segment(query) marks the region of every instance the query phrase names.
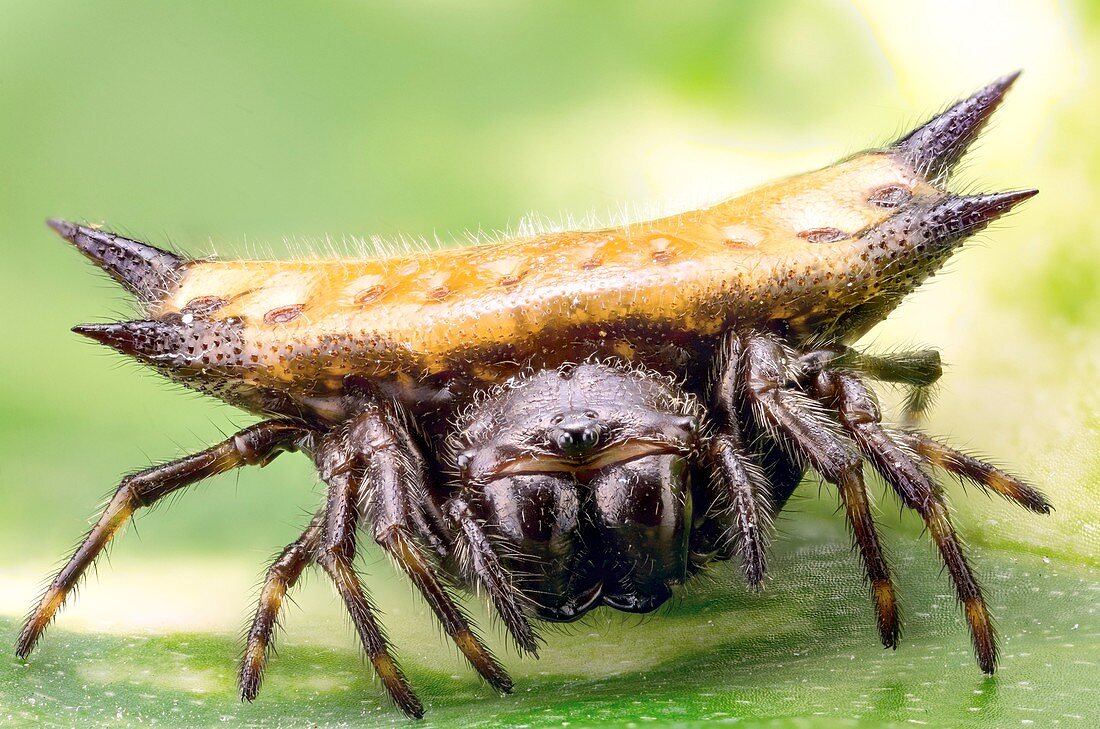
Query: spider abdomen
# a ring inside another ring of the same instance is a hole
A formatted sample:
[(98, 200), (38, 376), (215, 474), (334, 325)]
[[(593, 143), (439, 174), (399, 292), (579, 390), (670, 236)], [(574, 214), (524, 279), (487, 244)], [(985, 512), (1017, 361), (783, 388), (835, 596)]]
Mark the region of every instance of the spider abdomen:
[(183, 267), (177, 281), (149, 310), (154, 319), (183, 315), (184, 325), (199, 318), (229, 322), (241, 342), (240, 353), (214, 361), (203, 350), (173, 361), (180, 377), (202, 364), (254, 385), (299, 394), (337, 391), (349, 372), (376, 378), (405, 375), (418, 379), (442, 374), (495, 382), (515, 372), (501, 362), (535, 359), (581, 338), (594, 350), (633, 359), (637, 350), (652, 364), (660, 345), (672, 341), (709, 346), (733, 326), (763, 327), (778, 321), (807, 333), (875, 293), (880, 273), (863, 263), (865, 232), (895, 212), (873, 201), (883, 187), (931, 197), (940, 191), (921, 180), (897, 155), (874, 151), (839, 165), (768, 186), (720, 205), (612, 229), (555, 233), (461, 248), (357, 260), (192, 262)]

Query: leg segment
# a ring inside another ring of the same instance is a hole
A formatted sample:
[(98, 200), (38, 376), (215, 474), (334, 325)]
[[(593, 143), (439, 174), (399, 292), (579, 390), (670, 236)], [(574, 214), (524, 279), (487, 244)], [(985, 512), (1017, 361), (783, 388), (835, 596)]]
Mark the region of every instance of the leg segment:
[(26, 657), (90, 565), (139, 508), (149, 506), (170, 493), (206, 478), (246, 465), (265, 465), (284, 450), (295, 450), (312, 437), (312, 433), (299, 424), (291, 421), (274, 420), (257, 424), (243, 430), (211, 448), (134, 474), (124, 479), (98, 521), (68, 562), (50, 583), (39, 603), (29, 616), (17, 641), (16, 652), (22, 658)]
[(458, 527), (462, 546), (468, 558), (469, 565), (478, 581), (485, 589), (509, 632), (520, 650), (537, 657), (539, 639), (525, 615), (520, 603), (521, 597), (500, 563), (489, 538), (465, 498), (460, 495), (452, 498), (447, 505), (447, 514)]
[(709, 440), (708, 455), (721, 480), (727, 506), (731, 513), (731, 534), (734, 545), (741, 556), (746, 582), (751, 590), (762, 590), (767, 567), (768, 532), (772, 517), (770, 496), (766, 478), (754, 464), (746, 458), (739, 436), (731, 432), (717, 434)]
[(902, 415), (901, 422), (908, 426), (913, 426), (920, 422), (925, 414), (933, 405), (937, 391), (936, 386), (927, 386), (925, 387), (910, 387), (906, 393), (901, 410)]
[(1033, 487), (990, 464), (968, 455), (939, 442), (920, 432), (908, 430), (891, 432), (892, 438), (914, 452), (930, 464), (973, 482), (985, 490), (996, 493), (1034, 512), (1048, 514), (1053, 508), (1042, 493)]
[(375, 616), (375, 609), (365, 591), (353, 564), (356, 550), (356, 530), (359, 514), (360, 474), (356, 473), (344, 455), (335, 448), (325, 448), (326, 443), (322, 443), (322, 449), (318, 451), (318, 465), (322, 478), (329, 486), (321, 546), (317, 560), (329, 576), (345, 604), (368, 657), (381, 681), (396, 705), (410, 717), (418, 718), (423, 715), (423, 706), (390, 652), (389, 645)]
[(254, 618), (247, 636), (246, 645), (239, 672), (239, 689), (242, 700), (253, 701), (257, 696), (263, 676), (266, 662), (273, 648), (274, 631), (278, 623), (278, 616), (288, 590), (296, 584), (302, 573), (313, 561), (320, 545), (324, 516), (323, 511), (315, 515), (308, 526), (296, 541), (287, 546), (268, 569), (258, 602)]
[(933, 349), (894, 352), (883, 355), (872, 355), (843, 346), (811, 352), (799, 358), (799, 368), (803, 375), (811, 378), (826, 369), (857, 372), (875, 380), (903, 385), (907, 390), (902, 410), (904, 423), (916, 423), (933, 403), (936, 384), (942, 375), (942, 362), (938, 351)]
[(876, 605), (880, 635), (884, 645), (893, 648), (897, 645), (900, 627), (895, 590), (873, 518), (862, 474), (862, 459), (853, 450), (849, 440), (840, 433), (815, 403), (796, 391), (785, 388), (788, 382), (786, 354), (774, 340), (760, 337), (746, 341), (747, 394), (753, 405), (755, 416), (762, 426), (779, 435), (778, 442), (788, 443), (793, 455), (805, 460), (827, 480), (838, 488), (861, 555)]
[(452, 597), (450, 591), (437, 574), (436, 566), (422, 547), (417, 535), (422, 533), (417, 522), (420, 506), (427, 498), (425, 463), (415, 443), (397, 416), (382, 405), (370, 405), (349, 428), (350, 442), (363, 449), (361, 455), (368, 492), (364, 494), (365, 514), (372, 526), (374, 539), (400, 566), (420, 592), (448, 634), (476, 671), (497, 690), (506, 693), (513, 687), (510, 677), (470, 626), (468, 618)]
[(894, 352), (883, 355), (874, 355), (858, 351), (849, 347), (839, 346), (834, 348), (812, 351), (798, 359), (798, 369), (809, 375), (815, 375), (825, 369), (855, 371), (877, 381), (907, 385), (918, 388), (931, 387), (942, 377), (942, 364), (939, 352), (933, 349)]
[(707, 453), (721, 485), (720, 501), (730, 512), (732, 540), (741, 557), (746, 580), (750, 589), (759, 590), (763, 587), (772, 514), (770, 488), (764, 475), (747, 456), (738, 422), (736, 411), (743, 395), (743, 348), (739, 339), (731, 338), (713, 398), (711, 415), (716, 427), (716, 434), (710, 438)]
[(951, 576), (969, 624), (979, 664), (984, 672), (993, 673), (997, 655), (996, 637), (990, 614), (975, 576), (967, 561), (963, 548), (950, 521), (948, 510), (938, 487), (907, 453), (895, 443), (879, 424), (880, 414), (871, 394), (857, 378), (847, 373), (824, 373), (818, 377), (817, 389), (823, 399), (831, 400), (838, 410), (842, 424), (907, 507), (914, 509), (921, 515)]

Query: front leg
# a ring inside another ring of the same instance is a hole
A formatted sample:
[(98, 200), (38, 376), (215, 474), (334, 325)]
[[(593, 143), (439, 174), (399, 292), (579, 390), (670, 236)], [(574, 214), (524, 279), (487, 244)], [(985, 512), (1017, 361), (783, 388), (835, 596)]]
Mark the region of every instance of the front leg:
[(828, 481), (837, 487), (862, 558), (877, 610), (880, 635), (884, 646), (896, 648), (901, 633), (895, 589), (871, 510), (871, 506), (862, 475), (863, 462), (855, 447), (817, 403), (791, 387), (791, 368), (786, 354), (778, 342), (765, 336), (746, 340), (747, 392), (757, 421), (774, 435), (779, 444), (785, 444), (792, 456), (804, 460)]
[(432, 609), (444, 629), (472, 666), (491, 686), (504, 693), (511, 692), (512, 684), (509, 676), (472, 628), (468, 618), (456, 602), (421, 543), (426, 529), (421, 520), (421, 508), (428, 498), (427, 475), (424, 457), (392, 405), (372, 400), (348, 428), (348, 442), (358, 452), (367, 489), (363, 495), (362, 508), (375, 540), (402, 568)]
[(27, 657), (47, 627), (89, 567), (139, 508), (150, 506), (169, 494), (206, 478), (247, 465), (265, 465), (284, 450), (293, 450), (308, 444), (314, 434), (297, 422), (286, 420), (271, 420), (251, 426), (210, 448), (139, 472), (124, 478), (98, 521), (66, 564), (51, 581), (38, 604), (28, 617), (16, 644), (16, 654), (22, 658)]
[(423, 715), (423, 706), (390, 651), (388, 642), (376, 617), (376, 611), (365, 590), (354, 566), (356, 550), (356, 530), (359, 517), (359, 502), (362, 476), (344, 438), (344, 428), (325, 437), (315, 455), (321, 477), (329, 485), (321, 543), (317, 560), (330, 578), (349, 612), (364, 649), (378, 676), (396, 705), (410, 717), (418, 718)]
[(362, 397), (358, 415), (324, 437), (314, 455), (320, 475), (330, 488), (318, 562), (325, 568), (351, 613), (365, 649), (394, 701), (410, 716), (419, 716), (423, 709), (391, 654), (368, 598), (352, 566), (356, 549), (356, 530), (360, 518), (365, 518), (376, 542), (397, 562), (421, 593), (452, 640), (479, 674), (502, 693), (511, 690), (511, 679), (476, 634), (439, 575), (421, 540), (429, 538), (422, 523), (420, 508), (428, 497), (426, 465), (417, 445), (406, 428), (394, 404), (374, 395)]
[(947, 502), (938, 485), (922, 466), (920, 459), (932, 456), (961, 476), (976, 480), (979, 484), (1039, 513), (1048, 513), (1051, 507), (1043, 495), (1025, 483), (983, 462), (958, 452), (919, 432), (893, 432), (882, 426), (879, 408), (871, 391), (852, 373), (824, 371), (816, 377), (815, 392), (820, 399), (835, 409), (843, 426), (905, 505), (921, 515), (953, 582), (970, 628), (979, 663), (984, 672), (993, 673), (997, 658), (997, 641), (992, 619), (978, 580), (969, 563), (963, 543), (953, 527)]

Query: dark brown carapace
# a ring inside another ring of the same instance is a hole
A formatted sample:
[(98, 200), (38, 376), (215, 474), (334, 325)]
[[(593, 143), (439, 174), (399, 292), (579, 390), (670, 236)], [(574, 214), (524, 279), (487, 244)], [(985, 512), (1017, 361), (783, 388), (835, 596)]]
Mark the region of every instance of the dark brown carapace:
[(134, 294), (146, 313), (141, 321), (76, 326), (76, 331), (153, 366), (166, 376), (266, 418), (208, 450), (127, 476), (84, 543), (46, 589), (19, 638), (17, 652), (26, 657), (88, 567), (135, 511), (206, 477), (248, 464), (265, 464), (285, 449), (307, 452), (328, 488), (327, 500), (303, 533), (271, 565), (248, 638), (239, 681), (244, 699), (256, 697), (284, 594), (311, 563), (324, 569), (342, 598), (377, 674), (402, 711), (420, 717), (423, 708), (394, 659), (354, 564), (359, 530), (365, 530), (413, 581), (463, 655), (492, 686), (506, 693), (512, 684), (451, 594), (454, 586), (484, 590), (520, 650), (534, 654), (539, 644), (531, 620), (572, 621), (599, 605), (632, 612), (651, 612), (681, 583), (712, 560), (739, 557), (751, 588), (764, 586), (770, 521), (810, 467), (836, 488), (860, 550), (885, 646), (896, 647), (901, 629), (894, 587), (863, 479), (867, 462), (924, 521), (956, 587), (983, 671), (993, 672), (998, 649), (990, 615), (931, 471), (942, 468), (1043, 514), (1051, 508), (1041, 494), (1017, 479), (908, 427), (885, 426), (866, 379), (900, 383), (912, 389), (909, 416), (916, 416), (941, 369), (934, 350), (875, 357), (850, 347), (951, 256), (961, 243), (1037, 191), (958, 196), (944, 187), (949, 174), (1016, 78), (999, 79), (893, 143), (706, 208), (615, 228), (542, 234), (467, 247), (358, 259), (279, 261), (192, 260), (92, 227), (53, 220), (52, 227)]

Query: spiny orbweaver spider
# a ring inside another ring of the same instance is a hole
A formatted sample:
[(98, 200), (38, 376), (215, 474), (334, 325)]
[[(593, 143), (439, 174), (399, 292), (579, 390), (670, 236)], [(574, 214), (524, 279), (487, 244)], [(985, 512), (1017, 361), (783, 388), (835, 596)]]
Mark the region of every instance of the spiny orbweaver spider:
[(141, 321), (77, 326), (75, 331), (147, 363), (173, 380), (266, 418), (216, 446), (126, 477), (85, 541), (49, 585), (18, 639), (17, 654), (27, 656), (89, 566), (137, 510), (202, 479), (299, 449), (311, 457), (328, 489), (327, 502), (267, 571), (240, 670), (241, 697), (256, 698), (284, 595), (311, 563), (324, 569), (346, 605), (375, 671), (399, 708), (417, 718), (424, 710), (393, 657), (354, 562), (361, 528), (402, 568), (476, 672), (505, 693), (513, 685), (452, 595), (452, 585), (483, 589), (521, 651), (535, 655), (539, 641), (531, 620), (572, 621), (599, 605), (632, 612), (650, 612), (709, 561), (738, 556), (751, 589), (764, 584), (770, 521), (810, 467), (836, 488), (862, 557), (884, 646), (898, 645), (899, 617), (894, 586), (863, 480), (866, 461), (922, 519), (957, 589), (982, 671), (993, 672), (998, 652), (991, 617), (930, 469), (944, 469), (1042, 514), (1051, 508), (1042, 495), (1018, 479), (918, 432), (884, 425), (867, 379), (910, 385), (910, 411), (919, 411), (941, 370), (935, 351), (875, 358), (849, 347), (946, 261), (966, 239), (1037, 192), (1033, 190), (962, 196), (945, 190), (945, 180), (1016, 77), (1012, 74), (994, 82), (891, 144), (704, 209), (605, 230), (548, 233), (469, 247), (349, 260), (277, 261), (194, 261), (97, 228), (53, 220), (52, 227), (135, 295), (147, 314)]

